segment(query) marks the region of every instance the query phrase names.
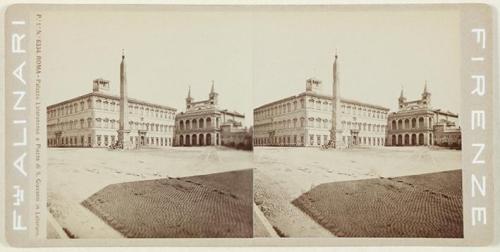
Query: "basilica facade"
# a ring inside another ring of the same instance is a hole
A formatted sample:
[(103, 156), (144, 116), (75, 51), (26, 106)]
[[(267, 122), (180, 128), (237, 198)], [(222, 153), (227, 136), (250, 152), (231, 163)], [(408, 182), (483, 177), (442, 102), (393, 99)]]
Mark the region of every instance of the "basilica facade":
[(398, 102), (399, 107), (398, 111), (389, 114), (388, 119), (387, 146), (407, 146), (424, 145), (428, 146), (433, 145), (459, 147), (461, 142), (461, 133), (458, 123), (458, 114), (438, 109), (431, 108), (431, 94), (428, 90), (426, 82), (420, 99), (409, 101), (407, 100), (402, 89)]
[[(320, 146), (328, 144), (331, 139), (332, 117), (332, 97), (321, 93), (321, 81), (310, 77), (306, 82), (306, 91), (297, 95), (284, 98), (261, 106), (254, 109), (254, 146)], [(340, 105), (338, 113), (338, 119), (342, 140), (348, 146), (358, 145), (367, 146), (385, 146), (387, 118), (389, 109), (381, 106), (348, 99), (340, 98)]]
[[(189, 88), (186, 100), (186, 110), (177, 114), (175, 118), (175, 145), (180, 146), (184, 146), (227, 145), (224, 141), (223, 133), (227, 133), (233, 135), (237, 131), (241, 131), (245, 117), (243, 114), (237, 112), (219, 108), (218, 101), (218, 93), (215, 91), (213, 82), (207, 100), (195, 101), (191, 96), (191, 91)], [(221, 131), (224, 125), (231, 126), (229, 131)]]
[[(109, 81), (102, 79), (95, 79), (93, 83), (93, 92), (55, 104), (47, 106), (47, 134), (49, 147), (109, 147), (118, 140), (117, 132), (119, 125), (120, 97), (109, 93)], [(128, 124), (130, 131), (130, 142), (135, 146), (155, 146), (164, 147), (173, 145), (174, 127), (176, 109), (166, 106), (128, 98)]]

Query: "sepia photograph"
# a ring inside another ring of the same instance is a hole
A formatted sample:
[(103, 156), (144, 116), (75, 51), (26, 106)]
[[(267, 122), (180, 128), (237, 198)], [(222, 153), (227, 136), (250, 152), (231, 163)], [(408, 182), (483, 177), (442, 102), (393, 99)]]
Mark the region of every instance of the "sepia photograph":
[(343, 247), (438, 246), (489, 246), (495, 241), (494, 172), (496, 139), (495, 130), (498, 125), (495, 73), (496, 8), (486, 4), (352, 4), (328, 3), (235, 3), (65, 4), (15, 4), (4, 7), (5, 65), (4, 140), (5, 186), (5, 242), (14, 247), (201, 247)]
[(460, 101), (460, 66), (459, 11), (455, 8), (407, 8), (399, 6), (387, 8), (332, 8), (314, 9), (307, 12), (281, 9), (262, 11), (256, 14), (254, 45), (254, 123), (254, 200), (268, 228), (255, 228), (255, 237), (396, 237), (419, 238), (463, 238)]
[(44, 15), (45, 70), (47, 113), (48, 174), (48, 238), (253, 238), (252, 116), (250, 42), (249, 25), (247, 17), (236, 12), (223, 15), (218, 11), (166, 8), (144, 12), (125, 8), (94, 9), (90, 7), (83, 7), (76, 12), (47, 11)]
[(44, 15), (45, 64), (48, 164), (48, 238), (209, 238), (296, 237), (364, 237), (463, 238), (460, 77), (459, 10), (453, 7), (329, 8), (284, 9), (276, 8), (213, 7), (209, 9), (181, 7), (142, 11), (87, 8), (76, 13), (49, 11)]

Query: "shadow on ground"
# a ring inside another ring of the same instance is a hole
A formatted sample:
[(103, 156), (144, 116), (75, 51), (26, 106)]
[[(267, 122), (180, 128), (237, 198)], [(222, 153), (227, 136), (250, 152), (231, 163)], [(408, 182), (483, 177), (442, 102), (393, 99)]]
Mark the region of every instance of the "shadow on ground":
[(240, 238), (248, 238), (253, 236), (253, 220), (252, 169), (188, 177), (161, 179), (114, 184), (107, 186), (82, 202), (83, 205), (115, 229), (128, 238), (196, 238), (200, 237), (209, 238), (229, 237)]
[(449, 171), (410, 176), (390, 178), (381, 178), (329, 183), (322, 184), (303, 194), (292, 202), (296, 206), (310, 216), (317, 222), (337, 236), (346, 237), (415, 237), (438, 238), (463, 238), (462, 174), (461, 170)]

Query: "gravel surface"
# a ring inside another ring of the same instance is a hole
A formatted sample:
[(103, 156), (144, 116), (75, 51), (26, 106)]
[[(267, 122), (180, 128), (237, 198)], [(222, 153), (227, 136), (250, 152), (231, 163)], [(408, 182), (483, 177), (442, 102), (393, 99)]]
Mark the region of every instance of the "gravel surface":
[[(72, 234), (75, 238), (90, 239), (115, 238), (124, 238), (123, 234), (115, 229), (81, 204), (95, 193), (112, 184), (150, 180), (187, 177), (240, 170), (245, 170), (253, 168), (252, 153), (247, 151), (239, 151), (222, 147), (175, 147), (163, 149), (150, 149), (130, 150), (126, 151), (90, 148), (48, 148), (48, 180), (47, 184), (48, 194), (48, 209), (58, 224)], [(241, 188), (235, 187), (231, 193), (238, 194)], [(220, 183), (230, 183), (230, 181), (223, 181)], [(204, 181), (211, 183), (208, 179)]]
[(115, 184), (106, 187), (81, 203), (128, 238), (189, 238), (208, 237), (212, 238), (231, 237), (252, 237), (253, 233), (252, 206), (252, 170), (242, 170), (236, 171), (189, 177), (141, 181)]
[(306, 214), (291, 204), (292, 198), (278, 185), (272, 183), (272, 179), (267, 177), (259, 171), (255, 171), (254, 178), (254, 199), (256, 204), (273, 227), (276, 233), (282, 237), (334, 237), (334, 235), (317, 223)]
[[(318, 148), (284, 147), (255, 147), (254, 152), (255, 167), (254, 176), (254, 193), (255, 203), (260, 207), (270, 223), (279, 230), (282, 235), (288, 237), (306, 237), (347, 236), (341, 232), (337, 233), (327, 228), (292, 204), (292, 201), (319, 185), (335, 182), (382, 178), (399, 177), (455, 170), (461, 166), (461, 152), (442, 148), (412, 147), (357, 148), (342, 150), (322, 150)], [(437, 186), (442, 187), (439, 191), (453, 191), (460, 182), (444, 180), (439, 177), (427, 177), (427, 179), (418, 181), (423, 186)], [(374, 194), (374, 198), (367, 199), (373, 201), (383, 200)], [(366, 217), (366, 213), (361, 212), (359, 216), (361, 220)], [(331, 201), (330, 195), (325, 195), (326, 199)], [(374, 188), (366, 187), (367, 193)], [(402, 200), (401, 204), (411, 204)], [(352, 210), (346, 208), (347, 212)], [(413, 179), (409, 177), (405, 179)]]
[(305, 193), (291, 203), (302, 210), (323, 226), (338, 236), (345, 237), (414, 237), (437, 238), (463, 238), (462, 175), (461, 170), (443, 172), (401, 177), (369, 179), (344, 182), (335, 182), (322, 184)]

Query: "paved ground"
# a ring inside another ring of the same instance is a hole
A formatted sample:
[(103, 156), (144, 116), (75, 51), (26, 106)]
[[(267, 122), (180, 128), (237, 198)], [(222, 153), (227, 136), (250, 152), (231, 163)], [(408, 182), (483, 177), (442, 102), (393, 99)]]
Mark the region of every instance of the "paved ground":
[(125, 236), (129, 238), (251, 238), (253, 234), (252, 210), (253, 206), (252, 188), (253, 184), (251, 169), (187, 177), (150, 180), (112, 184), (97, 192), (82, 203), (86, 207)]
[[(78, 238), (120, 238), (124, 236), (86, 208), (80, 203), (95, 193), (111, 184), (145, 180), (185, 177), (237, 170), (256, 168), (254, 172), (254, 201), (261, 217), (254, 221), (254, 235), (260, 237), (277, 235), (285, 237), (332, 237), (336, 235), (292, 204), (293, 200), (321, 184), (334, 182), (396, 177), (460, 169), (461, 158), (460, 151), (418, 147), (367, 149), (353, 149), (341, 151), (323, 150), (315, 148), (286, 148), (258, 147), (254, 149), (254, 153), (222, 148), (196, 147), (195, 148), (147, 149), (136, 151), (112, 151), (105, 149), (79, 149), (75, 148), (49, 149), (48, 186), (48, 207), (53, 219), (49, 232), (55, 237), (62, 234)], [(443, 181), (432, 181), (431, 185)]]
[[(254, 151), (255, 157), (254, 188), (254, 200), (274, 228), (281, 236), (290, 237), (322, 237), (335, 235), (292, 204), (292, 201), (321, 184), (333, 182), (359, 180), (363, 179), (396, 177), (444, 171), (456, 170), (461, 168), (461, 156), (460, 151), (443, 149), (431, 149), (424, 147), (393, 147), (362, 149), (353, 149), (338, 151), (313, 148), (297, 148), (255, 147)], [(431, 183), (453, 183), (450, 181), (435, 181)]]
[(414, 237), (437, 238), (463, 238), (462, 172), (462, 170), (440, 172), (392, 178), (380, 178), (327, 183), (319, 185), (296, 199), (292, 203), (310, 216), (324, 227), (336, 235), (344, 237)]
[(120, 238), (124, 236), (86, 208), (80, 203), (98, 191), (111, 184), (144, 180), (185, 177), (253, 168), (253, 157), (251, 152), (241, 151), (224, 148), (202, 147), (193, 147), (191, 148), (152, 149), (146, 149), (131, 151), (113, 151), (105, 149), (71, 148), (49, 148), (48, 153), (48, 208), (59, 227), (49, 227), (64, 229), (64, 233), (76, 238)]

